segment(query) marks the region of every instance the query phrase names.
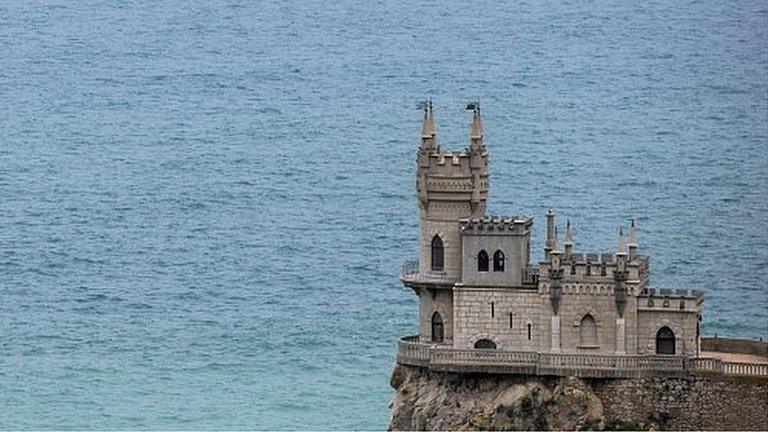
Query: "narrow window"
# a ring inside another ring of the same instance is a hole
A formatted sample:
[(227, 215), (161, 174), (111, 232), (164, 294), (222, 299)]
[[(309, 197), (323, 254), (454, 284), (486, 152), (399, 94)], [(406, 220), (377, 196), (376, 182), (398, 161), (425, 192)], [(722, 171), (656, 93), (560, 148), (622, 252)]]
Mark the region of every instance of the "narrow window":
[(591, 267), (589, 263), (587, 263), (586, 268), (586, 276), (591, 276)]
[(597, 332), (596, 323), (592, 315), (588, 314), (581, 319), (579, 327), (579, 347), (598, 347)]
[(528, 340), (531, 340), (532, 332), (532, 326), (529, 322), (527, 325), (527, 332)]
[(502, 272), (504, 271), (505, 261), (505, 257), (503, 252), (499, 250), (498, 250), (494, 253), (493, 262), (493, 271), (498, 271)]
[(478, 271), (481, 272), (487, 272), (489, 269), (489, 258), (488, 254), (485, 250), (481, 250), (478, 254)]
[(493, 302), (491, 302), (491, 317), (493, 318), (495, 315), (495, 303)]
[(601, 267), (601, 274), (602, 276), (606, 276), (606, 266), (603, 264)]
[(509, 328), (512, 329), (513, 327), (513, 314), (511, 311), (509, 314)]
[(571, 275), (575, 275), (576, 273), (576, 267), (575, 265), (571, 265), (570, 269), (570, 273)]
[(431, 245), (431, 269), (435, 271), (443, 271), (444, 267), (444, 251), (443, 242), (441, 238), (437, 235), (435, 235), (432, 240)]
[(444, 338), (444, 328), (442, 316), (439, 312), (434, 312), (431, 320), (432, 328), (432, 342), (443, 342)]

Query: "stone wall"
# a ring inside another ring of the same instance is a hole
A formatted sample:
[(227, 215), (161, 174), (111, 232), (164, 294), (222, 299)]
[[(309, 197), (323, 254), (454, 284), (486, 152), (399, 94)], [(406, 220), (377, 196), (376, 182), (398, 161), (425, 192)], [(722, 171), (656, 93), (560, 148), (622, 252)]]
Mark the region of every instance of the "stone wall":
[(656, 350), (656, 336), (659, 329), (665, 326), (671, 329), (674, 333), (676, 341), (675, 353), (690, 356), (696, 356), (698, 351), (697, 340), (697, 333), (698, 315), (696, 310), (681, 310), (671, 308), (665, 311), (640, 309), (637, 313), (637, 334), (638, 354), (654, 354)]
[(768, 430), (768, 380), (753, 378), (713, 378), (691, 377), (687, 378), (624, 379), (620, 380), (590, 380), (590, 386), (599, 399), (607, 403), (603, 404), (605, 418), (635, 424), (651, 420), (658, 424), (660, 428), (670, 430)]
[(444, 337), (445, 342), (453, 341), (453, 293), (449, 290), (429, 290), (425, 288), (419, 288), (420, 306), (420, 322), (419, 335), (422, 341), (431, 341), (432, 337), (432, 317), (435, 312), (439, 312), (443, 319)]
[(768, 357), (768, 342), (743, 339), (717, 338), (701, 338), (701, 351), (710, 351), (732, 353), (754, 355)]
[(768, 380), (736, 378), (719, 379), (702, 377), (638, 379), (589, 379), (542, 377), (514, 375), (461, 374), (436, 372), (417, 367), (396, 365), (389, 383), (396, 391), (392, 401), (389, 429), (398, 430), (762, 430), (768, 429)]
[[(541, 296), (534, 290), (518, 290), (486, 288), (454, 287), (454, 348), (473, 348), (476, 341), (480, 339), (489, 339), (495, 342), (498, 349), (514, 351), (537, 351), (540, 347), (543, 339), (541, 317), (546, 316), (540, 312)], [(528, 327), (529, 323), (531, 327), (530, 340), (528, 336)], [(510, 327), (510, 314), (512, 314), (512, 322)]]

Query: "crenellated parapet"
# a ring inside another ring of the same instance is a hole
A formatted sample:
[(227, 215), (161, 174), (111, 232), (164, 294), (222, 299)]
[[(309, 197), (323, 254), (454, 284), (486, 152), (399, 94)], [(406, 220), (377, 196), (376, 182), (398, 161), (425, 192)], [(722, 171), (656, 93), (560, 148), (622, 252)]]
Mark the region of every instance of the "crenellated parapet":
[(704, 298), (704, 291), (684, 289), (646, 288), (638, 295), (638, 310), (664, 312), (675, 311), (700, 313), (703, 306)]
[(491, 217), (462, 219), (459, 222), (462, 233), (479, 235), (486, 234), (490, 235), (499, 234), (528, 234), (533, 223), (533, 218), (524, 216), (512, 216), (510, 217)]

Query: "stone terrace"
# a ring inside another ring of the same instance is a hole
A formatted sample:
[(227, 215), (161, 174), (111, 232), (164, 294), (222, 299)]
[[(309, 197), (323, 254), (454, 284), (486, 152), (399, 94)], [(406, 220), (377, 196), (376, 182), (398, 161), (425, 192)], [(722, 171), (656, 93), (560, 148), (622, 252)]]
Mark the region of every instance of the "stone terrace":
[(523, 352), (476, 349), (455, 349), (445, 345), (419, 342), (418, 336), (405, 336), (398, 343), (397, 362), (406, 365), (424, 367), (434, 371), (474, 373), (497, 373), (554, 376), (572, 376), (594, 378), (644, 378), (694, 375), (698, 374), (727, 376), (768, 377), (768, 364), (759, 362), (744, 362), (726, 361), (716, 358), (688, 358), (680, 356), (653, 355), (649, 356), (627, 355), (599, 355)]

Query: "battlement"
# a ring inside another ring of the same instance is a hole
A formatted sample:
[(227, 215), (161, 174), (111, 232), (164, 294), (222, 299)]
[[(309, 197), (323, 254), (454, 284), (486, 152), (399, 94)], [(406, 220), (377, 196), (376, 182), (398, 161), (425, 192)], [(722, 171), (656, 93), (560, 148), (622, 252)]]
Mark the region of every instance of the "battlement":
[(508, 217), (495, 217), (473, 218), (461, 219), (459, 222), (461, 232), (467, 234), (504, 235), (505, 234), (520, 234), (528, 232), (533, 223), (533, 218), (522, 216), (512, 216)]

